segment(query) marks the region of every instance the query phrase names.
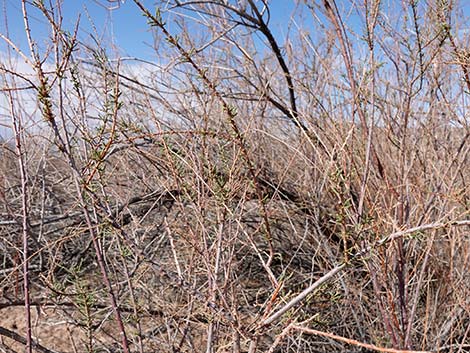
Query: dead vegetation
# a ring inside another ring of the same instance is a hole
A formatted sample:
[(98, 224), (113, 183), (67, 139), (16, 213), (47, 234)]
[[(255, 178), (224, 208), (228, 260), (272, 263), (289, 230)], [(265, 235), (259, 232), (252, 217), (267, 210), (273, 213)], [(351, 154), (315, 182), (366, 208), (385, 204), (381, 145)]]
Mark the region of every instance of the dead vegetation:
[[(0, 351), (87, 352), (330, 352), (403, 351), (468, 352), (470, 314), (469, 125), (466, 102), (469, 88), (467, 42), (457, 34), (466, 19), (458, 17), (458, 5), (440, 1), (399, 3), (397, 12), (378, 1), (299, 3), (288, 25), (296, 27), (283, 38), (274, 35), (270, 26), (270, 4), (260, 1), (164, 1), (151, 10), (136, 0), (135, 11), (141, 11), (153, 32), (160, 65), (143, 64), (137, 75), (103, 46), (80, 42), (76, 32), (62, 31), (58, 7), (44, 2), (23, 3), (27, 33), (29, 12), (34, 6), (51, 26), (49, 52), (42, 52), (30, 37), (30, 53), (22, 53), (35, 78), (14, 70), (6, 60), (0, 67), (3, 95), (8, 103), (10, 134), (2, 143), (0, 151), (0, 290)], [(347, 24), (360, 19), (362, 34), (355, 33)], [(23, 104), (34, 97), (38, 110), (30, 111)], [(300, 26), (298, 14), (314, 18)], [(358, 13), (356, 20), (346, 17), (350, 7)], [(63, 332), (59, 340), (46, 327)], [(399, 25), (414, 29), (401, 34)]]

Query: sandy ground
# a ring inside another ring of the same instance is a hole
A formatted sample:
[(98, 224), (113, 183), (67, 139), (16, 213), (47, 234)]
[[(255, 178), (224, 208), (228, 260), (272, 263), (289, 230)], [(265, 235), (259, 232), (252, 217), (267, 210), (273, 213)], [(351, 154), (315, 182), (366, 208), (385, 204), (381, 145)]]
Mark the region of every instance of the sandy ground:
[[(42, 308), (34, 307), (32, 311), (32, 334), (34, 340), (49, 349), (63, 353), (82, 352), (86, 352), (86, 336), (84, 331), (69, 323), (63, 316), (58, 314), (54, 308)], [(0, 309), (0, 326), (15, 332), (25, 337), (25, 330), (24, 311), (23, 307), (14, 306)], [(0, 352), (10, 352), (6, 349), (11, 349), (16, 352), (24, 352), (24, 345), (6, 337), (0, 336)]]

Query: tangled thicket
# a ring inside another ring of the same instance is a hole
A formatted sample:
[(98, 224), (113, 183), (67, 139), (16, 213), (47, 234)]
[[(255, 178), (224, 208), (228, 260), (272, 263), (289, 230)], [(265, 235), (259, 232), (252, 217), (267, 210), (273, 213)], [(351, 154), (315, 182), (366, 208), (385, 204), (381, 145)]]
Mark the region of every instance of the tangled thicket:
[[(135, 11), (142, 11), (155, 35), (157, 63), (128, 66), (101, 47), (79, 42), (76, 32), (62, 31), (58, 9), (39, 1), (25, 7), (25, 19), (33, 5), (51, 25), (50, 54), (42, 53), (31, 38), (31, 52), (24, 55), (33, 75), (18, 72), (5, 61), (0, 66), (11, 129), (0, 150), (0, 221), (1, 275), (0, 329), (2, 349), (22, 340), (2, 325), (2, 309), (25, 304), (27, 309), (53, 307), (56, 315), (79, 329), (68, 351), (197, 352), (319, 352), (397, 349), (454, 352), (469, 351), (470, 319), (469, 123), (467, 110), (470, 85), (467, 39), (458, 36), (465, 23), (451, 3), (440, 1), (404, 1), (395, 10), (377, 0), (355, 3), (330, 1), (298, 3), (287, 38), (279, 38), (272, 33), (269, 4), (262, 1), (158, 1), (156, 11), (135, 0)], [(357, 34), (348, 28), (349, 6), (360, 15), (363, 33)], [(46, 353), (52, 348), (34, 343), (42, 338), (33, 336), (30, 345)], [(323, 22), (306, 21), (302, 28), (299, 13)], [(25, 101), (35, 97), (38, 109), (29, 109)], [(28, 340), (28, 332), (15, 332)]]

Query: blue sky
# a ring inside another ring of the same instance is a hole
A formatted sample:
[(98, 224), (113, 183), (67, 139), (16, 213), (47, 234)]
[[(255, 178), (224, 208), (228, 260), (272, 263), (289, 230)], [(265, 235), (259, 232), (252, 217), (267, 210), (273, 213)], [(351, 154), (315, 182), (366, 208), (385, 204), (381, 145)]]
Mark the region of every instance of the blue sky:
[[(119, 1), (95, 0), (62, 0), (63, 27), (72, 30), (80, 13), (80, 40), (86, 43), (93, 43), (92, 36), (107, 40), (103, 45), (108, 46), (114, 44), (121, 49), (121, 55), (135, 56), (144, 59), (151, 59), (154, 54), (150, 46), (153, 40), (145, 20), (132, 0)], [(9, 35), (14, 43), (19, 44), (21, 48), (27, 52), (25, 33), (21, 10), (21, 0), (0, 0), (1, 8), (0, 33), (6, 34), (6, 28), (5, 17), (8, 22)], [(295, 0), (271, 0), (270, 5), (272, 15), (270, 27), (281, 42), (286, 33), (288, 20), (295, 7)], [(48, 26), (43, 16), (38, 13), (32, 6), (28, 6), (33, 34), (39, 45), (45, 44), (47, 40)], [(361, 23), (354, 11), (349, 11), (352, 2), (347, 0), (336, 0), (343, 14), (349, 14), (345, 21), (356, 30), (360, 32)], [(385, 12), (391, 12), (391, 6), (399, 6), (399, 2), (392, 0), (383, 0), (382, 7)], [(470, 14), (470, 1), (466, 0), (461, 2), (459, 6), (464, 14)], [(310, 13), (305, 13), (304, 17), (308, 27), (314, 23)], [(149, 9), (153, 9), (153, 0), (143, 0)], [(0, 51), (4, 51), (6, 47), (4, 41), (0, 39)], [(118, 7), (113, 10), (106, 9), (105, 5)], [(54, 3), (58, 0), (44, 0)], [(420, 3), (425, 4), (424, 0)]]
[[(72, 31), (78, 18), (80, 18), (79, 39), (82, 43), (90, 44), (95, 48), (98, 40), (100, 47), (107, 47), (109, 57), (114, 57), (118, 55), (122, 57), (134, 57), (145, 60), (152, 61), (158, 60), (157, 55), (152, 47), (153, 38), (146, 20), (132, 0), (42, 0), (47, 3), (62, 2), (63, 28)], [(0, 33), (6, 35), (29, 56), (21, 8), (21, 0), (0, 0)], [(289, 29), (290, 18), (294, 11), (298, 2), (303, 3), (303, 0), (270, 0), (271, 19), (269, 25), (279, 44), (283, 47), (285, 37)], [(364, 25), (354, 6), (363, 3), (351, 0), (336, 0), (344, 21), (350, 29), (356, 32), (356, 38), (350, 34), (350, 39), (355, 50), (364, 45), (360, 38), (363, 32)], [(50, 29), (44, 16), (32, 6), (27, 6), (34, 39), (43, 50), (50, 43), (49, 34)], [(325, 33), (317, 25), (318, 20), (327, 26), (332, 26), (321, 14), (317, 13), (318, 19), (314, 18), (306, 6), (302, 5), (303, 13), (297, 13), (296, 20), (304, 22), (299, 24), (302, 28), (308, 30), (314, 41)], [(403, 11), (401, 7), (401, 1), (391, 0), (382, 0), (382, 11), (388, 16), (393, 17)], [(468, 18), (470, 14), (470, 0), (463, 0), (456, 3), (459, 10), (456, 12)], [(462, 43), (468, 43), (468, 22), (456, 34), (463, 39)], [(4, 55), (7, 45), (0, 37), (0, 58)], [(141, 0), (153, 12), (155, 0)], [(418, 6), (427, 6), (426, 1), (420, 0)], [(118, 48), (119, 52), (114, 54), (111, 48)], [(262, 44), (258, 41), (259, 36), (255, 38), (255, 44)], [(322, 3), (317, 0), (308, 0), (314, 3)], [(171, 18), (167, 23), (171, 26)], [(34, 0), (27, 0), (28, 4)]]
[[(98, 3), (107, 4), (105, 0), (65, 0), (62, 5), (63, 27), (72, 31), (80, 15), (80, 40), (86, 43), (93, 42), (92, 36), (99, 39), (105, 38), (109, 43), (110, 38), (114, 38), (115, 44), (127, 51), (132, 55), (144, 55), (151, 50), (145, 46), (144, 42), (150, 43), (152, 38), (148, 32), (148, 25), (132, 1), (121, 2), (119, 7), (111, 11)], [(0, 0), (3, 4), (8, 22), (9, 35), (14, 43), (21, 43), (21, 48), (26, 49), (26, 40), (21, 10), (21, 0)], [(29, 6), (30, 22), (36, 40), (41, 44), (41, 40), (45, 42), (47, 40), (48, 26), (43, 16), (38, 13), (33, 7)], [(5, 33), (5, 24), (1, 20), (0, 32)], [(0, 50), (4, 47), (4, 43), (0, 43)]]
[[(105, 41), (99, 44), (108, 48), (108, 56), (114, 57), (112, 50), (113, 44), (119, 49), (119, 56), (128, 56), (151, 61), (159, 60), (151, 46), (153, 39), (146, 20), (132, 0), (120, 1), (120, 6), (112, 10), (102, 6), (110, 2), (106, 0), (43, 0), (47, 3), (62, 2), (63, 28), (72, 31), (80, 15), (80, 25), (79, 38), (82, 43), (93, 44), (94, 38)], [(0, 0), (0, 33), (7, 36), (29, 56), (29, 50), (27, 45), (21, 8), (21, 0)], [(289, 20), (295, 8), (296, 0), (270, 0), (271, 18), (270, 27), (282, 47), (288, 29)], [(358, 38), (349, 37), (356, 50), (364, 42), (357, 40), (361, 34), (363, 25), (354, 9), (351, 12), (351, 4), (362, 3), (352, 0), (336, 0), (344, 20), (348, 26), (357, 32)], [(49, 27), (43, 15), (31, 5), (28, 7), (34, 40), (44, 49), (49, 43)], [(308, 30), (315, 40), (316, 27), (315, 20), (304, 5), (305, 11), (302, 15), (304, 22), (298, 24)], [(382, 10), (392, 17), (397, 14), (396, 10), (400, 8), (401, 1), (393, 0), (382, 0)], [(470, 14), (470, 0), (460, 0), (458, 13), (468, 18)], [(464, 23), (457, 34), (464, 45), (470, 42), (468, 34), (468, 23)], [(0, 38), (0, 60), (4, 59), (7, 46), (4, 40)], [(0, 126), (2, 117), (5, 113), (5, 105), (0, 94)], [(149, 9), (153, 8), (154, 0), (141, 0), (147, 5)], [(420, 6), (426, 6), (426, 1), (419, 0)], [(327, 21), (319, 15), (321, 20), (324, 24), (329, 25)], [(308, 0), (318, 4), (320, 0)], [(172, 21), (168, 21), (170, 27)]]
[[(135, 56), (144, 59), (151, 60), (154, 53), (150, 47), (153, 39), (145, 19), (141, 14), (139, 10), (132, 0), (118, 1), (111, 3), (105, 0), (62, 0), (63, 29), (64, 28), (72, 31), (80, 14), (80, 30), (79, 39), (84, 43), (93, 43), (92, 37), (107, 40), (103, 44), (108, 47), (113, 43), (121, 49), (121, 55)], [(0, 0), (2, 7), (2, 18), (7, 18), (9, 37), (27, 53), (28, 51), (21, 9), (21, 0)], [(270, 27), (281, 43), (286, 34), (288, 21), (294, 10), (296, 1), (292, 0), (273, 0), (270, 4), (271, 16)], [(48, 33), (49, 28), (43, 16), (32, 6), (28, 6), (30, 21), (34, 38), (39, 45), (47, 43)], [(0, 33), (6, 34), (6, 23), (0, 19)], [(149, 9), (153, 8), (154, 0), (143, 0)], [(306, 12), (303, 17), (305, 21), (313, 21), (311, 15)], [(4, 51), (6, 47), (4, 42), (0, 39), (0, 51)], [(54, 3), (58, 0), (44, 0)], [(105, 8), (114, 6), (114, 9)]]

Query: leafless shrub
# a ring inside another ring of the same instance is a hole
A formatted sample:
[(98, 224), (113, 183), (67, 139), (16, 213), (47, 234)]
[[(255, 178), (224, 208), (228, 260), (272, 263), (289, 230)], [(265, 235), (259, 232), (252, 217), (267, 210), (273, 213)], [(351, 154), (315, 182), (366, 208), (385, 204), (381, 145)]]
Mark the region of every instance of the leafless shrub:
[[(162, 58), (159, 64), (144, 63), (136, 75), (120, 57), (111, 57), (104, 45), (91, 45), (78, 41), (79, 24), (73, 34), (62, 30), (58, 5), (22, 2), (30, 53), (23, 53), (4, 33), (0, 36), (29, 66), (30, 74), (14, 69), (14, 54), (0, 65), (2, 88), (10, 113), (11, 139), (2, 140), (0, 154), (1, 311), (24, 306), (26, 323), (16, 330), (0, 320), (0, 347), (6, 351), (25, 345), (28, 351), (219, 352), (316, 352), (373, 350), (384, 352), (425, 351), (461, 352), (468, 350), (469, 322), (469, 135), (466, 98), (470, 86), (466, 44), (457, 31), (465, 24), (454, 3), (438, 1), (397, 3), (393, 9), (378, 1), (297, 3), (286, 38), (273, 34), (269, 4), (264, 1), (157, 1), (156, 11), (135, 0), (135, 11), (142, 12), (155, 36), (155, 51)], [(48, 53), (40, 50), (28, 26), (29, 10), (35, 8), (51, 26)], [(51, 322), (67, 323), (64, 333), (76, 329), (60, 347), (39, 332)], [(357, 13), (354, 26), (360, 21), (362, 34), (348, 27), (350, 12)], [(311, 18), (303, 28), (299, 14)], [(32, 108), (25, 103), (33, 97), (37, 106)]]

